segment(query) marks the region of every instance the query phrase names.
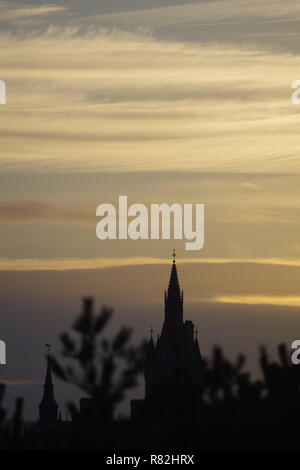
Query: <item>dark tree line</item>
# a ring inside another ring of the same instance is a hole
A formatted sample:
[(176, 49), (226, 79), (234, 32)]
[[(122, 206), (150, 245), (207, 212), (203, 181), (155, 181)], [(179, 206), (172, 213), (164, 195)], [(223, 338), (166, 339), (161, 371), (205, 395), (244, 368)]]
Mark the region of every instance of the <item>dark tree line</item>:
[(186, 448), (203, 449), (271, 449), (300, 448), (298, 433), (298, 422), (300, 418), (300, 367), (292, 365), (290, 359), (290, 350), (283, 345), (278, 346), (278, 361), (271, 361), (264, 347), (260, 351), (260, 366), (263, 378), (253, 381), (250, 374), (244, 371), (246, 359), (242, 354), (234, 361), (227, 360), (219, 346), (214, 348), (211, 358), (202, 361), (202, 387), (191, 400), (187, 400), (183, 392), (173, 383), (170, 388), (158, 391), (159, 398), (154, 405), (156, 409), (156, 420), (150, 407), (140, 420), (133, 421), (128, 418), (116, 420), (113, 415), (116, 407), (124, 398), (128, 391), (136, 385), (143, 371), (146, 346), (144, 342), (137, 346), (131, 344), (131, 330), (125, 327), (119, 330), (111, 340), (104, 333), (112, 314), (110, 309), (104, 308), (96, 315), (92, 300), (85, 299), (83, 312), (73, 326), (73, 334), (65, 333), (61, 335), (63, 351), (61, 360), (50, 356), (52, 370), (59, 379), (77, 386), (89, 399), (86, 413), (82, 413), (74, 403), (68, 404), (72, 420), (67, 423), (62, 421), (46, 430), (56, 434), (57, 440), (43, 439), (44, 432), (38, 424), (26, 426), (22, 419), (22, 399), (17, 400), (14, 416), (9, 421), (3, 406), (4, 386), (0, 384), (0, 449), (35, 449), (44, 447), (114, 449)]

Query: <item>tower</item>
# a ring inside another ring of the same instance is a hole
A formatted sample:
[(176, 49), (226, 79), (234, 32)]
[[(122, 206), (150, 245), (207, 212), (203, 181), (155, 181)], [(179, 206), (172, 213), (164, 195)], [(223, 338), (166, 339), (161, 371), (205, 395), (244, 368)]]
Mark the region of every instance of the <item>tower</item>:
[(58, 418), (58, 405), (55, 400), (54, 393), (54, 388), (52, 379), (51, 364), (50, 366), (49, 354), (47, 357), (47, 365), (44, 389), (42, 400), (39, 406), (39, 420), (41, 424), (51, 424), (57, 422)]
[(165, 292), (164, 298), (165, 302), (165, 316), (162, 334), (171, 335), (176, 330), (182, 326), (183, 322), (183, 291), (180, 290), (176, 264), (176, 254), (174, 249), (173, 256), (173, 261), (168, 289)]
[(194, 403), (199, 401), (202, 379), (202, 360), (197, 335), (194, 334), (194, 324), (188, 320), (184, 320), (183, 309), (183, 292), (180, 288), (176, 262), (176, 255), (174, 250), (170, 278), (168, 287), (164, 294), (164, 320), (162, 330), (155, 344), (152, 335), (152, 331), (147, 351), (145, 365), (145, 404), (151, 408), (151, 413), (155, 414), (155, 409), (160, 416), (173, 405), (173, 414), (181, 408), (182, 415), (190, 416), (195, 410)]

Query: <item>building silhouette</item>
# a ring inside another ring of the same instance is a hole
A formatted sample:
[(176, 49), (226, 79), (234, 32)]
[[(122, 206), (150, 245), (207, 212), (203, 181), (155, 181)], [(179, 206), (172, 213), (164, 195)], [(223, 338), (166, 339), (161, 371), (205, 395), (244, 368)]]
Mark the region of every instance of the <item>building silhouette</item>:
[[(154, 341), (152, 329), (147, 348), (144, 367), (145, 395), (144, 400), (131, 400), (131, 420), (149, 420), (159, 424), (163, 421), (170, 423), (174, 417), (191, 421), (191, 417), (197, 417), (197, 408), (200, 402), (202, 387), (202, 374), (203, 368), (201, 354), (197, 336), (193, 322), (184, 318), (184, 300), (178, 277), (177, 267), (174, 252), (168, 288), (164, 292), (164, 320), (161, 332)], [(48, 355), (45, 383), (42, 400), (39, 406), (39, 421), (40, 429), (47, 430), (59, 429), (62, 417), (58, 417), (58, 405), (55, 399), (50, 360)], [(97, 404), (94, 398), (86, 397), (80, 400), (79, 416), (82, 422), (90, 422), (97, 417)], [(84, 306), (91, 308), (85, 299)]]
[(166, 420), (170, 418), (169, 414), (177, 414), (181, 411), (188, 417), (191, 413), (195, 413), (195, 405), (199, 402), (202, 380), (202, 359), (194, 324), (188, 320), (184, 320), (183, 309), (183, 292), (180, 288), (174, 251), (170, 278), (168, 287), (164, 294), (164, 321), (161, 333), (154, 342), (152, 329), (146, 355), (144, 379), (145, 379), (145, 400), (132, 400), (131, 405), (131, 415), (133, 419), (147, 416), (156, 419), (162, 419), (162, 415), (166, 415)]
[(50, 361), (48, 355), (47, 360), (47, 365), (43, 396), (40, 404), (39, 405), (39, 421), (41, 425), (47, 425), (55, 423), (58, 421), (58, 405), (55, 399), (54, 394), (54, 388), (52, 379), (52, 375)]

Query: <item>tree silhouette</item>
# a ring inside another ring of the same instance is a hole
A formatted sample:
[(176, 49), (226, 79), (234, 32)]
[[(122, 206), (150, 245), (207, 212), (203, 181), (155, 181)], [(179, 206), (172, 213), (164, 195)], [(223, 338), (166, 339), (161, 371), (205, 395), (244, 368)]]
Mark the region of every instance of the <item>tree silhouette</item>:
[(3, 406), (3, 402), (4, 398), (5, 388), (4, 384), (0, 384), (0, 450), (7, 449), (18, 449), (22, 448), (25, 442), (23, 430), (23, 422), (22, 418), (23, 404), (23, 399), (19, 398), (16, 401), (15, 411), (12, 422), (8, 426), (7, 419), (7, 413)]
[(227, 359), (220, 347), (215, 346), (211, 357), (203, 360), (201, 373), (202, 377), (201, 387), (191, 394), (189, 388), (193, 384), (181, 378), (185, 376), (179, 371), (172, 380), (171, 386), (162, 379), (155, 390), (152, 403), (143, 402), (144, 412), (143, 419), (134, 421), (129, 418), (121, 420), (115, 418), (114, 411), (130, 389), (136, 385), (140, 374), (144, 369), (146, 346), (144, 342), (136, 346), (131, 345), (131, 329), (123, 327), (109, 339), (106, 329), (112, 316), (112, 310), (105, 307), (95, 314), (93, 299), (84, 299), (82, 313), (72, 327), (72, 333), (61, 334), (62, 358), (59, 360), (51, 355), (49, 359), (53, 371), (60, 379), (77, 387), (85, 394), (80, 410), (73, 403), (69, 404), (72, 422), (59, 421), (45, 432), (57, 433), (53, 439), (45, 440), (41, 438), (41, 428), (39, 424), (25, 426), (22, 417), (23, 400), (18, 398), (13, 418), (9, 421), (3, 402), (5, 387), (0, 384), (0, 449), (37, 449), (51, 447), (65, 448), (128, 449), (136, 448), (147, 449), (161, 448), (183, 450), (187, 448), (208, 449), (299, 449), (298, 426), (300, 419), (300, 367), (292, 364), (290, 359), (291, 353), (285, 345), (278, 345), (278, 360), (271, 360), (265, 348), (260, 348), (261, 379), (253, 379), (245, 369), (246, 357), (241, 354), (234, 361)]
[(122, 401), (127, 391), (138, 384), (138, 376), (143, 370), (146, 345), (144, 342), (137, 346), (130, 345), (132, 330), (126, 327), (121, 328), (111, 340), (104, 336), (104, 331), (112, 315), (112, 309), (103, 306), (99, 314), (94, 313), (94, 300), (86, 297), (83, 302), (83, 311), (73, 326), (73, 330), (77, 335), (77, 339), (65, 333), (60, 336), (63, 347), (63, 356), (68, 360), (67, 364), (61, 364), (54, 356), (50, 356), (50, 362), (53, 372), (62, 380), (78, 387), (91, 398), (90, 405), (92, 412), (89, 416), (81, 416), (74, 404), (68, 404), (74, 422), (78, 424), (78, 428), (88, 428), (89, 439), (93, 442), (97, 441), (97, 446), (102, 446), (109, 441), (114, 422), (113, 417), (116, 405)]

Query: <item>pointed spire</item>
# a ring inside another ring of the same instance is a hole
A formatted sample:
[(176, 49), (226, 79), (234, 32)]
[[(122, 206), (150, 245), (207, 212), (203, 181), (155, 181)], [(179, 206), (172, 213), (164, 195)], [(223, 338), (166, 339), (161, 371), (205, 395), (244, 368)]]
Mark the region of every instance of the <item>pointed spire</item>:
[(47, 391), (53, 390), (54, 386), (53, 385), (51, 368), (50, 364), (49, 355), (47, 358), (47, 365), (45, 382), (44, 386), (44, 390)]
[(166, 298), (167, 301), (172, 298), (177, 300), (177, 301), (181, 300), (183, 293), (184, 292), (180, 290), (180, 288), (177, 271), (176, 260), (176, 252), (174, 248), (172, 255), (173, 257), (173, 263), (172, 265), (170, 279), (168, 288)]
[(149, 350), (153, 350), (155, 347), (154, 348), (153, 334), (153, 330), (151, 326), (150, 333), (150, 339), (148, 347)]
[(173, 260), (170, 277), (169, 285), (167, 291), (165, 295), (165, 321), (169, 324), (178, 324), (183, 322), (183, 293), (180, 288), (177, 271), (176, 260), (176, 252), (174, 248), (172, 255)]
[(155, 347), (153, 339), (153, 331), (151, 326), (150, 333), (150, 338), (149, 342), (147, 346), (146, 355), (146, 364), (149, 364), (151, 361), (152, 355), (155, 350)]
[(52, 347), (47, 343), (46, 347), (48, 351), (47, 358), (47, 364), (43, 395), (42, 400), (39, 406), (40, 422), (47, 423), (53, 422), (57, 421), (58, 405), (55, 400), (54, 393), (54, 388), (52, 378), (52, 374), (49, 353)]
[(167, 298), (171, 296), (171, 295), (175, 296), (175, 295), (181, 298), (181, 294), (179, 282), (178, 278), (177, 269), (175, 262), (173, 261), (170, 278), (168, 290), (167, 294)]
[(47, 394), (52, 394), (54, 397), (53, 393), (54, 385), (53, 387), (52, 374), (50, 362), (50, 359), (51, 345), (47, 343), (45, 346), (47, 350), (47, 365), (45, 381), (44, 388), (44, 395)]

